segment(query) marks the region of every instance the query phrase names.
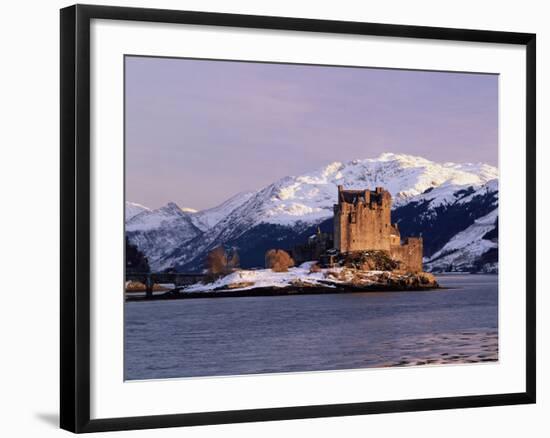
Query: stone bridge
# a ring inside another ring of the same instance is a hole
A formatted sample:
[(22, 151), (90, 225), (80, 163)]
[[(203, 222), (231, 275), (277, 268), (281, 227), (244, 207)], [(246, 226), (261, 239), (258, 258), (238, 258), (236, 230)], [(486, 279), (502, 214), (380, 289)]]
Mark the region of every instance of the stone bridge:
[(197, 273), (158, 273), (153, 272), (149, 273), (126, 273), (126, 281), (134, 281), (143, 283), (146, 288), (146, 297), (153, 297), (153, 288), (155, 284), (174, 284), (175, 289), (176, 289), (202, 281), (205, 277), (205, 274)]

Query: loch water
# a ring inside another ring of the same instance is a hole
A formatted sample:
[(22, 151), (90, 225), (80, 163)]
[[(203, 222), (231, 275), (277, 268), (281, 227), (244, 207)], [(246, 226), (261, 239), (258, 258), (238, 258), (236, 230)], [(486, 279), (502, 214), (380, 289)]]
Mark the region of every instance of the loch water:
[(498, 276), (446, 274), (437, 277), (444, 289), (428, 291), (382, 292), (260, 297), (242, 297), (136, 302), (125, 302), (125, 337), (124, 344), (125, 380), (147, 379), (349, 369), (389, 366), (479, 362), (496, 360), (498, 356)]

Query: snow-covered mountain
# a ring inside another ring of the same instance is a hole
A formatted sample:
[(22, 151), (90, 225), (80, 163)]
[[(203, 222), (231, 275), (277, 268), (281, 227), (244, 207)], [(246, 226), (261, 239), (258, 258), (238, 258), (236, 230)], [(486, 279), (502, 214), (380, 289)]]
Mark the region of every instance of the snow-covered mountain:
[[(411, 199), (407, 204), (399, 206), (392, 212), (392, 217), (399, 225), (402, 235), (423, 235), (424, 242), (425, 269), (432, 271), (469, 271), (494, 272), (497, 267), (496, 263), (498, 255), (498, 180), (491, 180), (481, 186), (456, 189), (452, 191), (445, 187), (438, 188)], [(444, 193), (445, 202), (441, 202)]]
[(150, 209), (140, 204), (136, 203), (128, 202), (128, 200), (125, 204), (125, 220), (126, 222), (131, 219), (138, 214), (144, 211), (149, 211)]
[[(338, 185), (356, 189), (383, 187), (392, 193), (394, 209), (393, 220), (399, 222), (403, 236), (424, 234), (426, 254), (429, 261), (456, 235), (474, 224), (475, 220), (496, 210), (498, 205), (498, 172), (496, 168), (483, 163), (475, 164), (437, 163), (415, 156), (386, 153), (375, 159), (356, 160), (345, 163), (335, 162), (304, 175), (285, 177), (255, 192), (238, 194), (216, 207), (195, 213), (185, 213), (175, 205), (177, 220), (167, 220), (159, 210), (140, 213), (127, 221), (127, 231), (131, 240), (147, 254), (154, 269), (175, 268), (181, 270), (200, 269), (208, 251), (221, 244), (238, 249), (243, 267), (261, 265), (265, 251), (273, 247), (285, 248), (301, 242), (319, 225), (328, 231), (332, 229), (332, 213)], [(156, 238), (144, 238), (140, 234), (145, 229), (150, 230), (153, 224)], [(179, 229), (176, 234), (172, 229), (174, 224)], [(166, 239), (160, 236), (167, 233)], [(143, 245), (145, 239), (149, 244)]]
[(182, 243), (201, 235), (202, 231), (195, 226), (191, 219), (191, 214), (184, 211), (178, 206), (172, 202), (165, 206), (155, 210), (146, 209), (135, 215), (126, 221), (126, 234), (132, 243), (134, 243), (148, 258), (148, 260), (153, 269), (157, 266), (159, 261), (167, 252), (178, 246)]
[(398, 154), (386, 153), (375, 159), (355, 160), (347, 163), (335, 162), (309, 173), (298, 176), (286, 177), (262, 189), (251, 197), (252, 202), (243, 204), (243, 211), (255, 224), (264, 223), (292, 226), (298, 222), (309, 223), (316, 223), (331, 216), (338, 185), (344, 185), (345, 189), (383, 187), (392, 194), (394, 206), (401, 205), (432, 188), (441, 187), (446, 189), (439, 192), (437, 202), (444, 203), (449, 192), (459, 187), (480, 186), (490, 180), (498, 178), (497, 168), (484, 164), (435, 163), (420, 157)]

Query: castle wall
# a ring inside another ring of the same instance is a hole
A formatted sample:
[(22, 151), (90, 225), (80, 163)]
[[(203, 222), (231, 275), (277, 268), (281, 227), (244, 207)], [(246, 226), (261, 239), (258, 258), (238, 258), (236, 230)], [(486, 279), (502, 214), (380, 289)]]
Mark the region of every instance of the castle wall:
[(400, 262), (400, 269), (402, 270), (414, 272), (421, 272), (423, 269), (422, 263), (423, 255), (423, 242), (422, 238), (415, 238), (411, 237), (406, 239), (404, 243), (400, 245), (391, 245), (390, 255), (393, 259)]

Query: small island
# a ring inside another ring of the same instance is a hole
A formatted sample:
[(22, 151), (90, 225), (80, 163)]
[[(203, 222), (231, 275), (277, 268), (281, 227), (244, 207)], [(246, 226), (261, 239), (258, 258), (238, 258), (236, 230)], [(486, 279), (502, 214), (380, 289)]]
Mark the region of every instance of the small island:
[[(338, 186), (338, 203), (334, 205), (334, 233), (324, 233), (319, 229), (305, 242), (290, 249), (271, 249), (266, 252), (264, 269), (255, 268), (245, 269), (238, 268), (238, 255), (235, 249), (228, 255), (222, 246), (213, 249), (208, 255), (206, 273), (196, 274), (161, 273), (157, 274), (127, 274), (127, 279), (139, 280), (141, 275), (147, 291), (146, 296), (128, 296), (126, 300), (197, 298), (239, 296), (262, 296), (356, 292), (429, 290), (440, 288), (433, 274), (422, 271), (423, 237), (408, 237), (402, 241), (397, 224), (391, 223), (391, 194), (381, 187), (372, 190), (344, 190), (343, 186)], [(174, 288), (161, 294), (152, 294), (154, 285), (161, 282), (174, 283)]]

